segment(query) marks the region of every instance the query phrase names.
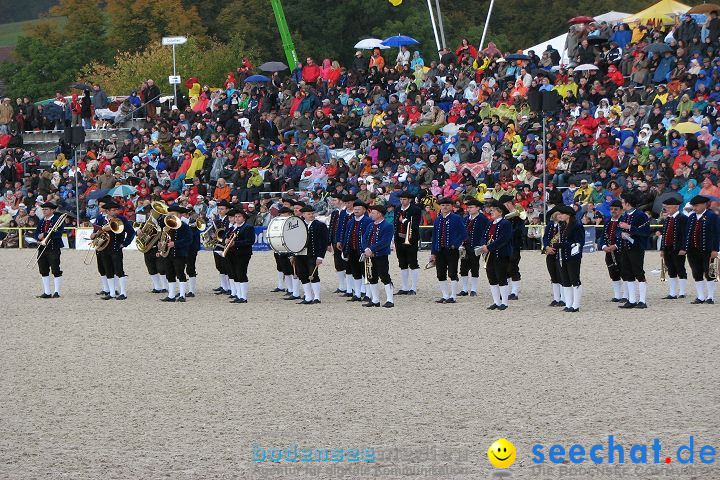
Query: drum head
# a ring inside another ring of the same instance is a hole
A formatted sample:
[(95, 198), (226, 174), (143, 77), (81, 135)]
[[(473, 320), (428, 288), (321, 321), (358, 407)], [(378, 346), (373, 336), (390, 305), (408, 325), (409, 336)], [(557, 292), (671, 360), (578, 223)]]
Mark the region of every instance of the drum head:
[(306, 245), (308, 234), (306, 223), (301, 218), (294, 216), (289, 216), (283, 224), (283, 241), (289, 252), (296, 253), (302, 251)]

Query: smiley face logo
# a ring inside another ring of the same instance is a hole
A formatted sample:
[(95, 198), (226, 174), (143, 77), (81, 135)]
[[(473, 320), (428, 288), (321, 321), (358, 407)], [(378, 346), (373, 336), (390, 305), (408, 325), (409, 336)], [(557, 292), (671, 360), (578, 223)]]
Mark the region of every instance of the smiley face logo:
[(488, 457), (490, 462), (497, 468), (505, 468), (509, 467), (514, 463), (516, 456), (516, 450), (513, 444), (504, 438), (501, 438), (493, 443), (488, 450)]

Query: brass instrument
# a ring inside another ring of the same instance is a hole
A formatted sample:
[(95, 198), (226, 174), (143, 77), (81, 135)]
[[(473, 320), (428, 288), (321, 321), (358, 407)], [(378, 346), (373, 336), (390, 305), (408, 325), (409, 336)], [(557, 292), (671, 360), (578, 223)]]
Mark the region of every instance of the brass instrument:
[[(108, 223), (101, 227), (96, 237), (89, 244), (90, 249), (88, 251), (84, 260), (84, 264), (89, 265), (92, 261), (92, 257), (89, 256), (89, 252), (94, 249), (97, 252), (103, 251), (110, 245), (111, 241), (110, 233), (119, 234), (124, 231), (124, 224), (119, 218), (109, 218)], [(90, 262), (88, 262), (88, 258), (90, 258)]]
[(434, 268), (436, 265), (436, 263), (433, 259), (429, 260), (427, 264), (426, 264), (424, 268), (427, 270), (428, 269)]
[(720, 256), (710, 260), (710, 263), (708, 273), (708, 277), (712, 280), (710, 281), (718, 282), (720, 281), (719, 277), (720, 273)]
[(466, 257), (467, 253), (466, 248), (464, 245), (462, 245), (458, 248), (459, 254), (459, 259), (462, 260)]
[(372, 258), (370, 257), (364, 257), (364, 261), (365, 273), (363, 281), (364, 284), (368, 284), (370, 283), (370, 279), (372, 276)]
[(661, 256), (660, 263), (660, 281), (662, 282), (666, 282), (667, 278), (667, 269), (664, 257)]
[(201, 231), (205, 230), (207, 226), (207, 224), (206, 220), (202, 217), (198, 217), (191, 225), (190, 223), (190, 227), (196, 228)]
[(159, 218), (168, 214), (167, 205), (163, 202), (156, 201), (151, 204), (152, 210), (150, 218), (144, 223), (137, 233), (136, 243), (138, 250), (144, 253), (148, 252), (159, 240), (162, 232), (162, 230), (158, 221)]
[(67, 213), (63, 213), (56, 221), (48, 231), (38, 245), (42, 248), (33, 261), (33, 258), (26, 266), (26, 268), (29, 268), (36, 264), (45, 252), (50, 242), (52, 234), (64, 223), (68, 215)]
[(558, 230), (551, 238), (549, 242), (548, 248), (553, 247), (551, 246), (555, 244), (559, 241), (560, 237), (560, 234)]
[(527, 212), (521, 205), (515, 204), (514, 206), (514, 210), (506, 215), (505, 216), (506, 219), (511, 219), (515, 217), (519, 217), (523, 221), (527, 219)]
[(227, 240), (226, 246), (224, 248), (221, 254), (222, 258), (226, 257), (229, 252), (233, 247), (235, 242), (235, 239), (237, 234), (236, 232), (232, 232), (229, 236)]
[(403, 243), (405, 245), (411, 245), (412, 226), (412, 222), (411, 218), (408, 218), (407, 221), (405, 240)]
[(222, 241), (225, 231), (223, 227), (214, 220), (213, 220), (211, 226), (205, 229), (201, 235), (201, 242), (206, 250), (214, 250)]
[(177, 216), (172, 214), (168, 214), (165, 219), (165, 226), (162, 230), (161, 234), (157, 243), (158, 247), (158, 252), (161, 257), (167, 257), (170, 252), (169, 242), (171, 241), (170, 230), (178, 230), (181, 226), (181, 219)]

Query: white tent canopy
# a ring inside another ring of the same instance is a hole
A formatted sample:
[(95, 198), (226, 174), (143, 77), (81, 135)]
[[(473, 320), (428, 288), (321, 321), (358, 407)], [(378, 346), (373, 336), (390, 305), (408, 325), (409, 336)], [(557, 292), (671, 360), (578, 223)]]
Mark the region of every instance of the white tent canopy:
[[(567, 34), (565, 33), (561, 35), (524, 50), (525, 55), (532, 49), (539, 57), (546, 49), (549, 44), (561, 54), (561, 63), (564, 64), (568, 63), (568, 59), (565, 51), (564, 50)], [(612, 24), (617, 23), (630, 16), (630, 14), (621, 12), (612, 11), (593, 17), (598, 22), (605, 21)]]

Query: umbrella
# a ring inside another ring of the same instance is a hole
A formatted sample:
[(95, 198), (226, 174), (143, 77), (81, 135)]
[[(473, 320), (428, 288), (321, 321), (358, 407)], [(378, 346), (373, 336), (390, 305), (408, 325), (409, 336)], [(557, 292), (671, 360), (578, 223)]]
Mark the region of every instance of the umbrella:
[(671, 128), (670, 130), (674, 130), (681, 134), (693, 134), (698, 132), (701, 130), (701, 126), (699, 124), (692, 122), (682, 122)]
[(99, 190), (95, 190), (88, 194), (87, 198), (90, 199), (99, 199), (103, 197), (107, 194), (110, 189), (97, 189)]
[(189, 89), (191, 89), (195, 83), (199, 83), (199, 79), (196, 77), (190, 77), (184, 82), (185, 86)]
[(599, 69), (596, 65), (592, 64), (582, 64), (575, 67), (574, 68), (574, 72), (583, 71), (600, 70)]
[(545, 69), (537, 69), (535, 73), (536, 76), (543, 76), (549, 79), (551, 81), (549, 82), (554, 82), (556, 77), (554, 73), (549, 71)]
[(528, 61), (532, 59), (527, 55), (516, 53), (512, 54), (511, 54), (504, 57), (506, 61), (512, 61), (519, 60)]
[(720, 5), (709, 3), (711, 4), (703, 4), (692, 7), (687, 13), (690, 14), (708, 14), (713, 11), (720, 11)]
[(369, 39), (364, 39), (355, 44), (354, 48), (358, 49), (371, 50), (375, 48), (386, 49), (391, 48), (382, 44), (383, 40), (374, 38), (367, 38)]
[(570, 19), (567, 23), (571, 25), (582, 24), (591, 23), (595, 22), (595, 18), (588, 16), (578, 16)]
[(381, 42), (382, 44), (388, 47), (396, 47), (398, 48), (402, 46), (409, 45), (419, 44), (420, 42), (416, 40), (411, 37), (402, 35), (397, 35), (387, 38)]
[(106, 194), (113, 197), (119, 197), (117, 196), (126, 197), (132, 195), (136, 193), (136, 188), (129, 185), (121, 185), (110, 189)]
[(272, 62), (267, 62), (263, 64), (259, 67), (261, 71), (270, 72), (277, 72), (282, 71), (288, 69), (288, 66), (281, 62), (271, 61)]
[(590, 45), (599, 45), (610, 42), (609, 41), (609, 39), (597, 36), (593, 36), (595, 37), (588, 37), (587, 40)]
[(244, 82), (269, 82), (270, 80), (269, 78), (263, 75), (254, 75), (247, 77)]
[(672, 51), (671, 47), (664, 43), (658, 42), (646, 45), (642, 50), (649, 53), (663, 53)]
[(668, 192), (660, 194), (656, 197), (653, 203), (652, 210), (658, 215), (662, 210), (663, 203), (666, 199), (671, 198), (675, 198), (683, 202), (683, 198), (682, 195), (676, 192)]
[(89, 85), (85, 83), (76, 83), (72, 85), (73, 90), (74, 89), (85, 90), (92, 90), (92, 87)]

